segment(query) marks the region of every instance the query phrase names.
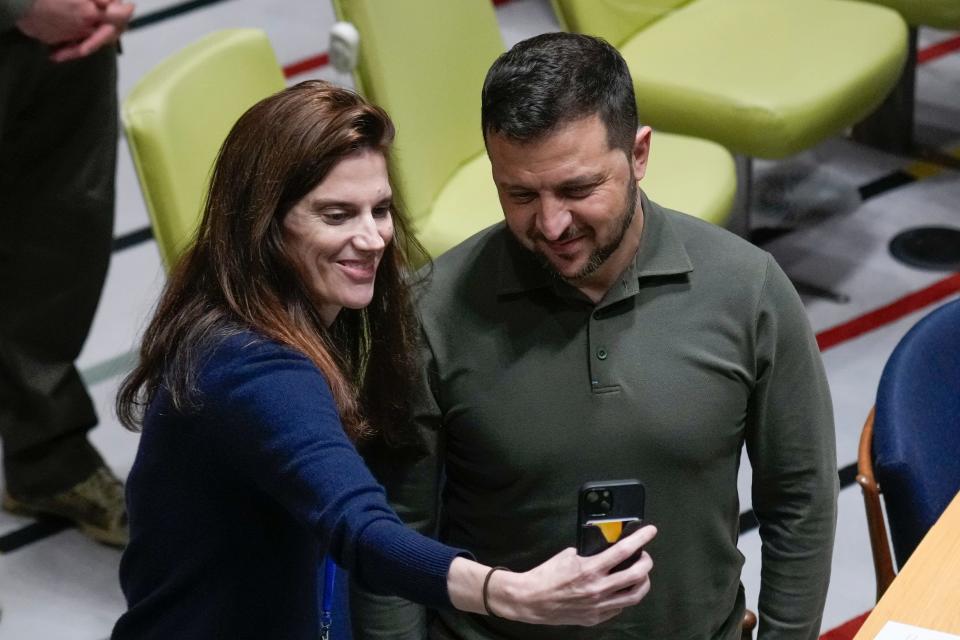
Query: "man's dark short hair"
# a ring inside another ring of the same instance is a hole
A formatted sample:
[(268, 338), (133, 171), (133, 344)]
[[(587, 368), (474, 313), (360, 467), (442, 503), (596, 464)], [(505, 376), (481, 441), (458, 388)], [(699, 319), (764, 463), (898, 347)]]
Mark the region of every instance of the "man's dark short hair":
[(597, 114), (606, 126), (608, 146), (631, 153), (638, 125), (636, 104), (632, 81), (626, 62), (615, 48), (600, 38), (570, 33), (547, 33), (522, 41), (497, 59), (487, 73), (482, 92), (482, 125), (485, 141), (489, 135), (500, 135), (519, 142), (533, 142), (550, 134), (567, 123)]

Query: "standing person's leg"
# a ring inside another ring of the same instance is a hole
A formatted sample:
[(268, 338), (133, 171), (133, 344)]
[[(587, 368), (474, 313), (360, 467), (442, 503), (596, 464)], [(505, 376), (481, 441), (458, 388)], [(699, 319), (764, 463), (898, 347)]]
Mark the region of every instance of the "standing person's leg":
[(13, 31), (0, 34), (0, 358), (0, 430), (6, 486), (4, 507), (14, 511), (59, 513), (77, 521), (84, 530), (103, 541), (122, 545), (126, 537), (122, 490), (86, 437), (97, 421), (93, 404), (74, 365), (92, 323), (109, 261), (112, 236), (117, 135), (116, 56), (111, 46), (86, 58), (62, 64), (49, 62), (46, 47)]

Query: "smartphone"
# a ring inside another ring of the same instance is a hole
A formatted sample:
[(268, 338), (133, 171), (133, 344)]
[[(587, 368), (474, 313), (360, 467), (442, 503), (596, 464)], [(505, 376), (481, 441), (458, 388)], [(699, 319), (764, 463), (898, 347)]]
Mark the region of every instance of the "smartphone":
[[(580, 556), (591, 556), (601, 552), (642, 527), (643, 523), (645, 498), (645, 487), (638, 479), (617, 480), (589, 482), (580, 487), (578, 495), (577, 551)], [(638, 550), (636, 554), (613, 569), (614, 572), (628, 567), (640, 557), (642, 550)]]

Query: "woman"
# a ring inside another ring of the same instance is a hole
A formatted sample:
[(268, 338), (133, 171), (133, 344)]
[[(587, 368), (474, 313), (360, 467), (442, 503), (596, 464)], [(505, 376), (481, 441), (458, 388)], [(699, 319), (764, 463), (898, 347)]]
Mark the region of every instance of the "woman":
[(118, 398), (118, 414), (127, 427), (143, 427), (139, 451), (127, 484), (131, 537), (121, 565), (121, 583), (130, 607), (114, 628), (113, 638), (188, 637), (313, 638), (317, 628), (317, 563), (327, 552), (367, 587), (440, 607), (448, 606), (542, 624), (594, 624), (641, 600), (649, 588), (647, 556), (625, 572), (607, 573), (654, 536), (650, 527), (593, 558), (579, 558), (569, 549), (528, 573), (497, 572), (469, 559), (466, 554), (406, 529), (384, 501), (383, 493), (357, 454), (352, 443), (375, 433), (396, 443), (410, 439), (403, 429), (415, 377), (413, 319), (407, 290), (404, 248), (415, 245), (393, 203), (385, 159), (394, 131), (386, 114), (349, 91), (311, 80), (260, 101), (238, 120), (219, 153), (196, 243), (176, 266), (143, 339), (139, 365), (124, 382)]

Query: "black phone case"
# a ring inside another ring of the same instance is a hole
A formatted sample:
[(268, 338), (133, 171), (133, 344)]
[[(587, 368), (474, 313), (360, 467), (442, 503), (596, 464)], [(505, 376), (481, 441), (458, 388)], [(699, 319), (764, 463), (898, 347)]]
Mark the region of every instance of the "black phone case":
[[(589, 556), (597, 554), (613, 545), (617, 541), (628, 536), (643, 526), (645, 491), (643, 484), (637, 480), (598, 481), (586, 483), (579, 489), (578, 498), (577, 548), (579, 556)], [(601, 515), (591, 512), (591, 508), (586, 499), (588, 492), (608, 489), (613, 497), (612, 508)], [(599, 527), (594, 524), (587, 524), (592, 520), (620, 520), (624, 521), (621, 533), (616, 540), (608, 541)], [(642, 550), (612, 570), (616, 571), (628, 567), (639, 558)]]

